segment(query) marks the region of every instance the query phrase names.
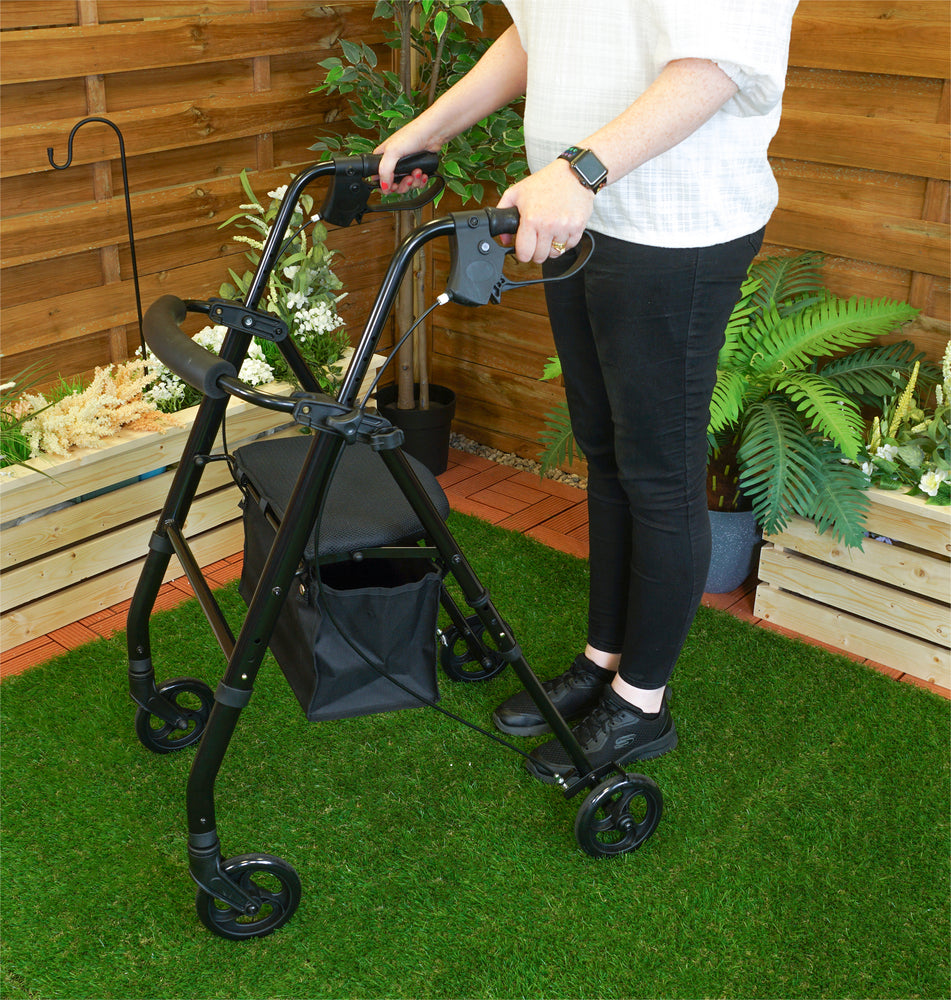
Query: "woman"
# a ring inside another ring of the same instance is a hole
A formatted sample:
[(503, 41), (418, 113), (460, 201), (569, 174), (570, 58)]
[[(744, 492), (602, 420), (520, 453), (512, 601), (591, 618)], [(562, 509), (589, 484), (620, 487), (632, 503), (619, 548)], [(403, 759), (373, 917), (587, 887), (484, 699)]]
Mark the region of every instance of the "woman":
[[(583, 271), (545, 288), (555, 342), (562, 364), (574, 436), (588, 463), (590, 588), (587, 645), (568, 670), (545, 685), (566, 720), (581, 720), (574, 732), (593, 766), (656, 757), (676, 747), (677, 737), (664, 692), (701, 599), (711, 553), (705, 492), (706, 426), (723, 332), (778, 195), (766, 152), (779, 121), (794, 0), (532, 0), (504, 0), (514, 22), (469, 73), (419, 117), (379, 145), (381, 185), (391, 190), (396, 159), (421, 149), (438, 150), (447, 140), (514, 98), (525, 95), (525, 136), (531, 175), (504, 192), (499, 207), (517, 206), (521, 217), (514, 248), (518, 260), (542, 263), (546, 277), (566, 270), (585, 228), (592, 230), (597, 248)], [(522, 691), (497, 708), (493, 721), (505, 733), (532, 736), (549, 730), (530, 698)], [(574, 766), (557, 740), (534, 749), (528, 769), (543, 782), (570, 776)], [(417, 175), (399, 186), (403, 190), (426, 180)]]

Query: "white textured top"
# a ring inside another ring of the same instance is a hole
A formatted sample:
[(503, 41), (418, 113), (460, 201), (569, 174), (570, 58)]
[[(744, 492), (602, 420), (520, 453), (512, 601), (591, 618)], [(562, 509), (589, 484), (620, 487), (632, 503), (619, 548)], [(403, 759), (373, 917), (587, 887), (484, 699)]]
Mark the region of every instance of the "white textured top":
[(778, 200), (777, 186), (767, 159), (768, 144), (778, 128), (786, 73), (791, 20), (798, 0), (504, 0), (529, 58), (524, 129), (530, 169), (537, 170), (623, 112), (653, 82), (667, 63), (680, 58), (712, 59), (740, 89), (709, 121), (677, 146), (647, 162), (598, 192), (589, 226), (594, 231), (643, 244), (670, 247), (706, 246), (728, 241), (759, 230), (766, 223)]

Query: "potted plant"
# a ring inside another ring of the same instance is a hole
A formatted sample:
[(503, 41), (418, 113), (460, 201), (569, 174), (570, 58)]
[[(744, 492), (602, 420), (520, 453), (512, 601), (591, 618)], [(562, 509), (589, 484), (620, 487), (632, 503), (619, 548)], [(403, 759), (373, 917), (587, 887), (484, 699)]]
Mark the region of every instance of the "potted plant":
[[(484, 1), (423, 0), (419, 4), (379, 0), (372, 16), (389, 20), (394, 29), (386, 33), (388, 45), (398, 52), (398, 71), (379, 66), (375, 52), (366, 43), (341, 40), (343, 58), (333, 57), (321, 62), (326, 78), (313, 92), (347, 96), (350, 121), (360, 131), (344, 139), (323, 138), (310, 148), (324, 153), (345, 147), (350, 154), (371, 153), (378, 143), (419, 114), (472, 67), (491, 43), (490, 39), (469, 37), (465, 27), (482, 30)], [(492, 188), (499, 194), (526, 171), (521, 117), (514, 107), (503, 108), (453, 140), (442, 150), (440, 171), (446, 178), (447, 186), (464, 201), (481, 201)], [(381, 408), (408, 434), (419, 434), (422, 440), (432, 440), (431, 422), (445, 425), (434, 433), (446, 443), (415, 448), (409, 437), (404, 446), (437, 472), (444, 470), (450, 428), (444, 413), (454, 407), (454, 395), (450, 389), (429, 384), (429, 347), (422, 324), (399, 351), (397, 388), (384, 387), (378, 397)], [(425, 277), (425, 258), (419, 255), (412, 287), (404, 285), (396, 305), (397, 329), (407, 331), (422, 308)], [(418, 213), (402, 212), (397, 215), (397, 243), (419, 221)], [(444, 410), (428, 416), (430, 410)]]
[[(777, 532), (793, 514), (814, 520), (820, 532), (828, 530), (847, 546), (862, 546), (868, 479), (856, 462), (862, 446), (864, 424), (859, 406), (878, 403), (902, 387), (920, 357), (910, 342), (870, 346), (869, 342), (911, 320), (918, 312), (909, 305), (885, 299), (839, 298), (823, 286), (820, 275), (821, 255), (808, 252), (791, 258), (767, 258), (753, 263), (730, 320), (719, 357), (709, 425), (708, 503), (716, 536), (723, 521), (746, 522), (734, 532), (744, 537), (746, 548), (737, 570), (724, 570), (721, 580), (711, 579), (707, 588), (734, 589), (726, 584), (750, 572), (760, 531)], [(574, 456), (566, 410), (562, 407), (548, 416), (542, 467)], [(546, 378), (561, 373), (557, 363), (546, 368)], [(747, 513), (739, 519), (718, 516), (736, 511)]]

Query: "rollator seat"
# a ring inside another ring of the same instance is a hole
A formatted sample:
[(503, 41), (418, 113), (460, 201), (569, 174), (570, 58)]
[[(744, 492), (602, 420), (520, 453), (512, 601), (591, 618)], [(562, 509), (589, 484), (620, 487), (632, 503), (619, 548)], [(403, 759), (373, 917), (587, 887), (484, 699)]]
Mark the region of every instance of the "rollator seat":
[[(422, 525), (378, 453), (365, 444), (345, 445), (330, 486), (319, 525), (319, 545), (312, 534), (303, 557), (309, 560), (345, 555), (362, 549), (418, 541), (426, 535)], [(236, 450), (235, 457), (239, 476), (246, 478), (280, 521), (283, 517), (299, 474), (313, 440), (311, 436), (302, 434), (291, 437), (257, 441)], [(444, 521), (449, 516), (449, 503), (435, 476), (420, 462), (407, 455), (415, 474)]]

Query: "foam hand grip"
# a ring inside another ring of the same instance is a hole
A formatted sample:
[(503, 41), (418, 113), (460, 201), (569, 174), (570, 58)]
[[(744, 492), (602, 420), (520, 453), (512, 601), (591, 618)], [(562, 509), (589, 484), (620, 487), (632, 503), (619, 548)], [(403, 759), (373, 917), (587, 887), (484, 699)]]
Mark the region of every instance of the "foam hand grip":
[(218, 385), (218, 379), (223, 376), (236, 377), (237, 373), (232, 364), (195, 343), (180, 327), (187, 314), (187, 307), (185, 302), (173, 295), (165, 295), (154, 302), (144, 315), (143, 330), (147, 345), (166, 367), (193, 388), (212, 398), (223, 398), (226, 394)]

